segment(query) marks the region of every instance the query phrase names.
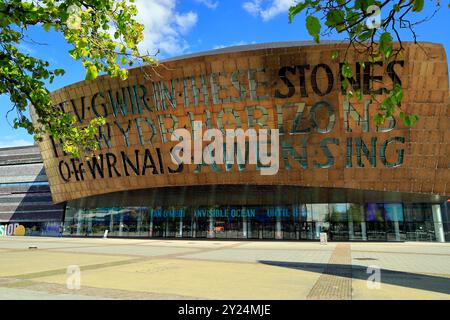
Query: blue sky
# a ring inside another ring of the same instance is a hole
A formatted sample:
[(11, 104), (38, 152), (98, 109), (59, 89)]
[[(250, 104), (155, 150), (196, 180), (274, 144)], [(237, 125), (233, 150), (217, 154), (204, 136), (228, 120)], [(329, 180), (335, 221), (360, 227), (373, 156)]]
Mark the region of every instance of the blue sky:
[[(292, 41), (311, 40), (304, 26), (304, 19), (300, 15), (292, 24), (288, 23), (287, 10), (294, 0), (135, 0), (139, 10), (138, 19), (146, 25), (145, 38), (142, 48), (154, 52), (160, 48), (159, 60), (183, 54), (203, 51), (226, 46), (279, 41)], [(38, 45), (28, 42), (21, 44), (22, 49), (33, 55), (49, 61), (54, 68), (64, 68), (67, 73), (63, 77), (59, 77), (48, 89), (53, 90), (84, 79), (84, 70), (80, 63), (71, 59), (67, 52), (71, 48), (64, 41), (62, 36), (53, 32), (43, 32), (38, 26), (29, 30), (29, 37), (35, 41), (46, 45)], [(450, 10), (447, 6), (447, 1), (441, 1), (442, 7), (430, 21), (419, 25), (415, 29), (419, 40), (445, 44), (446, 52), (450, 53)], [(5, 110), (12, 108), (8, 97), (0, 94), (0, 103), (3, 111), (0, 117), (0, 147), (29, 144), (33, 143), (33, 138), (22, 129), (13, 129), (5, 118)], [(436, 0), (426, 0), (427, 7), (419, 19), (430, 15), (435, 7)], [(401, 30), (402, 39), (412, 40), (411, 34), (406, 30)], [(329, 39), (341, 39), (335, 33)], [(14, 117), (11, 112), (9, 119), (10, 124)]]

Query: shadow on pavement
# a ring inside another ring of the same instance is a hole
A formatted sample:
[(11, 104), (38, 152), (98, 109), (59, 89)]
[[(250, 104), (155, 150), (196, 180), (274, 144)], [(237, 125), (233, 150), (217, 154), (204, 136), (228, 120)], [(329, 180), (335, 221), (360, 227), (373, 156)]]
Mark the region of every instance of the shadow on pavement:
[[(450, 294), (450, 278), (413, 273), (391, 270), (385, 269), (381, 269), (381, 283), (436, 292), (446, 294)], [(373, 272), (367, 273), (367, 266), (355, 265), (333, 264), (315, 263), (289, 262), (260, 260), (259, 263), (267, 265), (282, 267), (326, 274), (337, 276), (349, 277), (354, 279), (367, 280), (372, 273)]]

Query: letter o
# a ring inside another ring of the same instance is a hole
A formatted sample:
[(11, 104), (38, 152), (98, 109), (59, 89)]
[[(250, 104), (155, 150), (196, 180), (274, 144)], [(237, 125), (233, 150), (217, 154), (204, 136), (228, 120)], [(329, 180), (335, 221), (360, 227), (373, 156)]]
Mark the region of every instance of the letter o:
[[(63, 160), (62, 159), (59, 163), (59, 172), (61, 177), (65, 182), (69, 182), (71, 178), (71, 173), (69, 165)], [(64, 174), (63, 169), (63, 165), (64, 165), (66, 170), (66, 174)]]
[(222, 118), (223, 118), (224, 114), (227, 113), (231, 114), (234, 118), (235, 124), (234, 128), (237, 129), (241, 128), (242, 127), (241, 123), (241, 119), (238, 113), (234, 109), (230, 108), (223, 108), (219, 113), (217, 117), (217, 128), (224, 134), (226, 134)]
[[(319, 101), (321, 102), (318, 102), (313, 105), (309, 114), (309, 120), (311, 124), (312, 127), (319, 133), (328, 133), (332, 131), (334, 127), (336, 119), (336, 116), (333, 108), (328, 102), (324, 101)], [(328, 112), (329, 116), (329, 120), (328, 124), (326, 128), (319, 128), (317, 124), (316, 117), (316, 110), (320, 108), (325, 107)]]
[(6, 231), (6, 235), (9, 236), (14, 234), (14, 224), (8, 224), (7, 227)]

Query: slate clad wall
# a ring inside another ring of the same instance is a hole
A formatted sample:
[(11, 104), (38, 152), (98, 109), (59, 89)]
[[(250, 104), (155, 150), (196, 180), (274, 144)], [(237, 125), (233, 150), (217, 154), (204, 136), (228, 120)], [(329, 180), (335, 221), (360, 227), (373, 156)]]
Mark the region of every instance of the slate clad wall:
[(6, 148), (0, 149), (0, 223), (15, 222), (39, 222), (62, 221), (64, 205), (53, 205), (48, 181), (38, 147), (35, 145), (30, 146)]

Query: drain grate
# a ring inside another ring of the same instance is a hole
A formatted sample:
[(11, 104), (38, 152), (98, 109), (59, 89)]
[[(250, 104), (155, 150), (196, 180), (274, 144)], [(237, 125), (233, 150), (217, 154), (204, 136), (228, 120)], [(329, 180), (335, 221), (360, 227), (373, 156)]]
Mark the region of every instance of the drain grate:
[(354, 258), (354, 260), (365, 261), (374, 261), (379, 259), (374, 258), (370, 258), (370, 257), (368, 258)]

